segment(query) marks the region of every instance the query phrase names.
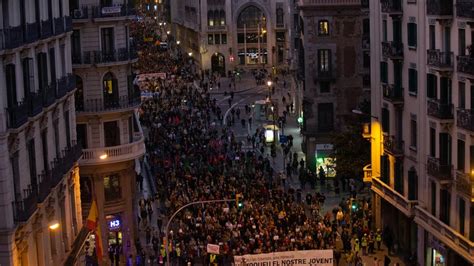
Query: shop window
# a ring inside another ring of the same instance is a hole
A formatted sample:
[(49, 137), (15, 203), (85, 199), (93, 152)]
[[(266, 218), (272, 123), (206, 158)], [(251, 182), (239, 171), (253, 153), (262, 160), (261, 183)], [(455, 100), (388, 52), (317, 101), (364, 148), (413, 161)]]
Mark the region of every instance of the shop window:
[(329, 22), (326, 20), (320, 20), (318, 23), (318, 35), (321, 36), (328, 36), (329, 34)]
[(105, 200), (108, 201), (118, 200), (122, 198), (121, 197), (120, 178), (118, 174), (113, 174), (115, 175), (111, 175), (104, 177), (104, 192)]

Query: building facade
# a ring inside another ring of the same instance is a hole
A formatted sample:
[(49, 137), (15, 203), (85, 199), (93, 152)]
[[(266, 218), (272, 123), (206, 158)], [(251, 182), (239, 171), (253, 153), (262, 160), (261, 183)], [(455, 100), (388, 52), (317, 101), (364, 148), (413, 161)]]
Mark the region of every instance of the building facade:
[(329, 1), (321, 0), (309, 1), (302, 0), (298, 1), (300, 39), (297, 47), (299, 70), (303, 79), (303, 120), (302, 131), (304, 138), (304, 151), (306, 155), (307, 168), (314, 171), (322, 167), (328, 177), (335, 177), (334, 165), (330, 158), (332, 153), (331, 134), (345, 130), (348, 123), (354, 118), (353, 109), (358, 109), (359, 105), (370, 97), (370, 79), (369, 30), (368, 5), (363, 5), (364, 1), (356, 0), (337, 0)]
[(414, 253), (420, 265), (472, 265), (474, 261), (474, 182), (472, 177), (474, 164), (474, 130), (473, 126), (474, 86), (474, 17), (472, 1), (451, 0), (404, 1), (396, 0), (370, 1), (370, 16), (372, 20), (370, 26), (372, 82), (371, 99), (372, 120), (371, 124), (372, 156), (371, 169), (367, 168), (366, 180), (372, 182), (373, 200), (376, 224), (380, 228), (391, 228), (399, 252), (405, 255)]
[(136, 215), (134, 208), (136, 172), (140, 170), (139, 159), (145, 154), (144, 137), (138, 118), (137, 112), (140, 102), (140, 95), (138, 90), (133, 84), (132, 64), (137, 61), (137, 52), (130, 38), (129, 23), (136, 17), (133, 1), (83, 0), (74, 0), (69, 7), (73, 24), (71, 43), (72, 66), (76, 80), (77, 90), (75, 94), (77, 137), (83, 147), (83, 156), (79, 163), (81, 171), (80, 180), (83, 217), (87, 217), (92, 201), (96, 199), (99, 215), (99, 226), (101, 226), (103, 250), (107, 251), (110, 246), (117, 246), (121, 249), (122, 261), (127, 257), (135, 254), (134, 244), (136, 223)]
[(292, 52), (292, 45), (290, 45), (293, 20), (290, 16), (295, 5), (293, 0), (272, 1), (268, 0), (239, 1), (223, 0), (207, 0), (201, 1), (183, 0), (171, 1), (171, 18), (173, 35), (183, 48), (201, 63), (202, 69), (224, 74), (237, 68), (269, 68), (274, 67), (288, 70)]
[(0, 187), (1, 194), (0, 207), (0, 265), (63, 265), (69, 256), (74, 256), (74, 248), (86, 232), (82, 225), (78, 161), (81, 155), (81, 147), (76, 144), (74, 90), (75, 84), (70, 57), (72, 24), (68, 9), (68, 0), (59, 0), (54, 3), (44, 0), (37, 1), (27, 0), (1, 0), (0, 5), (0, 99)]

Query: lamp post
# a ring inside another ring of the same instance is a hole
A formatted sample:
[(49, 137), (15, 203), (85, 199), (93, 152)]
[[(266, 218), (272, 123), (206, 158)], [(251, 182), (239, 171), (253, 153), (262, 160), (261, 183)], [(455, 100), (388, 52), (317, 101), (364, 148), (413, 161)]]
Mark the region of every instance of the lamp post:
[(235, 199), (221, 199), (219, 200), (210, 200), (196, 201), (185, 204), (173, 213), (167, 223), (165, 229), (165, 235), (166, 243), (165, 247), (167, 264), (168, 266), (172, 265), (170, 264), (169, 243), (169, 227), (173, 219), (179, 212), (188, 207), (193, 205), (204, 204), (215, 203), (234, 202), (237, 200)]
[(268, 97), (271, 102), (271, 91), (272, 81), (270, 80), (268, 80), (267, 83), (269, 94), (268, 93), (269, 96)]

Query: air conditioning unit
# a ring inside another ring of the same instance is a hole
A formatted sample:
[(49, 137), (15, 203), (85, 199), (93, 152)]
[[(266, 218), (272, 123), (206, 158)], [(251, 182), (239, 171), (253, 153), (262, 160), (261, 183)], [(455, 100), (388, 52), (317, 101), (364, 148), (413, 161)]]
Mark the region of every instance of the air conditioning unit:
[(82, 9), (75, 9), (73, 13), (73, 17), (76, 19), (79, 19), (83, 17), (83, 13)]

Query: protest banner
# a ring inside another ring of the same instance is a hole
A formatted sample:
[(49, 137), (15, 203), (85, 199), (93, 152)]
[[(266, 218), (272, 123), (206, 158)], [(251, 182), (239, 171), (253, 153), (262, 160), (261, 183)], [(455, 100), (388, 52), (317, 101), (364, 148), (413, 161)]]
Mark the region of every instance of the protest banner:
[(296, 251), (278, 252), (252, 255), (234, 256), (234, 262), (236, 266), (285, 266), (289, 265), (296, 266), (334, 266), (333, 250), (307, 250), (305, 251)]
[(211, 244), (207, 244), (207, 253), (214, 254), (219, 254), (220, 247), (219, 245)]

